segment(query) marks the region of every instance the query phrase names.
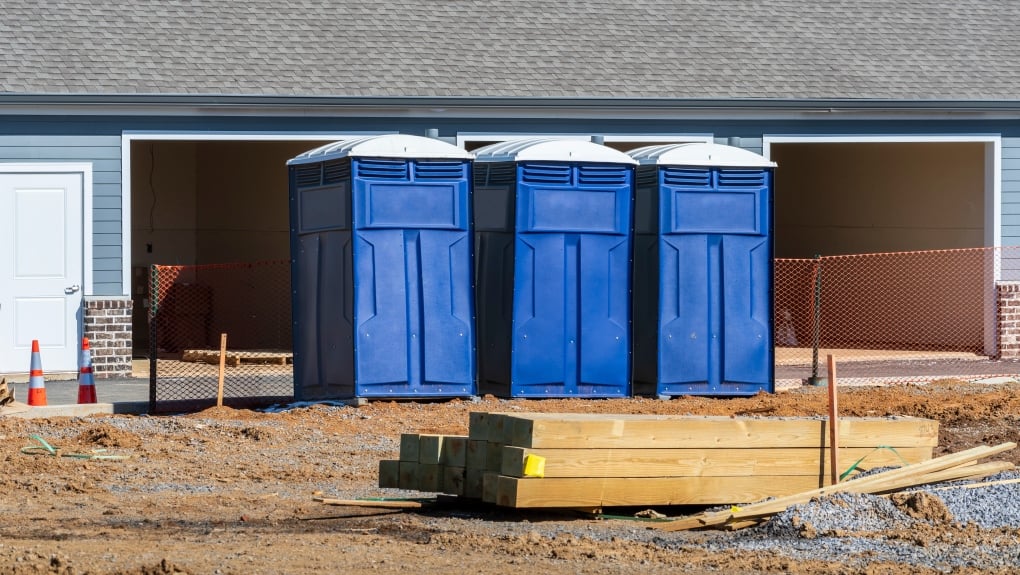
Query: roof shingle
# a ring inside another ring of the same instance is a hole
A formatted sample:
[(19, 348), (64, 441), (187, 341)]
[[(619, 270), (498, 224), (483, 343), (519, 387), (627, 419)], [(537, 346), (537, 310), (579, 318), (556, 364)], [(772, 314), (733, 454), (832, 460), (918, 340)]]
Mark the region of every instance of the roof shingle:
[(631, 98), (854, 98), (925, 100), (1016, 100), (1020, 90), (1020, 2), (1001, 0), (804, 1), (800, 0), (590, 0), (568, 2), (541, 0), (432, 0), (424, 2), (325, 0), (138, 0), (131, 2), (104, 0), (4, 0), (0, 28), (0, 94), (188, 94), (364, 97), (598, 97)]

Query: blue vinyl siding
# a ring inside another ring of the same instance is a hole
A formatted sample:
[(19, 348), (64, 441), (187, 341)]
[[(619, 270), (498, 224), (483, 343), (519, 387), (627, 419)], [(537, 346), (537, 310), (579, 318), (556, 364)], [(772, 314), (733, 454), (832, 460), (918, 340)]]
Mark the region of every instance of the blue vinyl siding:
[(121, 135), (64, 135), (0, 134), (0, 163), (36, 163), (57, 162), (91, 163), (93, 170), (93, 262), (93, 295), (122, 295), (124, 291), (122, 286), (121, 181)]
[(1020, 137), (1002, 137), (1002, 173), (1001, 196), (1002, 217), (1001, 226), (1001, 236), (1002, 245), (1007, 246), (1020, 245)]
[(731, 137), (740, 137), (739, 146), (755, 153), (762, 153), (763, 135), (845, 135), (1002, 134), (1002, 244), (1020, 246), (1020, 199), (1020, 120), (832, 120), (823, 119), (755, 120), (725, 119), (636, 119), (555, 117), (551, 114), (525, 118), (481, 117), (472, 118), (358, 117), (298, 117), (120, 116), (0, 116), (0, 162), (90, 162), (93, 167), (93, 247), (116, 248), (95, 250), (92, 264), (95, 295), (122, 295), (127, 288), (122, 283), (121, 259), (112, 255), (120, 252), (123, 240), (121, 219), (130, 215), (121, 213), (121, 138), (123, 131), (228, 131), (261, 133), (328, 132), (398, 132), (424, 135), (428, 129), (437, 128), (445, 138), (465, 132), (513, 133), (660, 134), (711, 134), (716, 142), (728, 144)]

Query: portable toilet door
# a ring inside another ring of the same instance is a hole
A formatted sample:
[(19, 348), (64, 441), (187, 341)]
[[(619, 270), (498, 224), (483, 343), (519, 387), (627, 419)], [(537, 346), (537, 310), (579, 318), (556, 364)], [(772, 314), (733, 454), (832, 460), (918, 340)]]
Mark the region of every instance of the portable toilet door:
[(664, 395), (750, 395), (762, 390), (774, 392), (772, 184), (775, 164), (760, 155), (735, 147), (705, 143), (651, 146), (630, 151), (629, 155), (638, 161), (635, 218), (634, 291), (634, 383), (636, 393)]
[(619, 151), (586, 141), (536, 138), (499, 143), (475, 150), (474, 216), (476, 243), (476, 301), (478, 308), (479, 392), (514, 397), (619, 397), (629, 395), (631, 205), (635, 161)]
[(435, 139), (406, 135), (384, 135), (341, 141), (306, 152), (288, 162), (290, 174), (294, 332), (295, 398), (302, 399), (357, 397), (451, 397), (474, 395), (474, 333), (470, 213), (471, 153)]

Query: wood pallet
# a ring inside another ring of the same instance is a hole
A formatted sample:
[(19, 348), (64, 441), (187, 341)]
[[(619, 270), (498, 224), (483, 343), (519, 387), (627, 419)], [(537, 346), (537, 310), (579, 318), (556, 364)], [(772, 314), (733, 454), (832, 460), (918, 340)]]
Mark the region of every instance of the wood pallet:
[[(707, 505), (741, 503), (817, 489), (829, 484), (829, 457), (827, 420), (810, 418), (748, 418), (635, 415), (507, 413), (470, 413), (469, 436), (402, 435), (399, 461), (380, 461), (380, 486), (447, 493), (517, 508), (553, 507), (586, 508), (644, 505)], [(938, 439), (938, 423), (930, 419), (905, 418), (843, 418), (839, 420), (840, 460), (848, 467), (859, 460), (855, 473), (865, 469), (913, 464), (930, 460)]]
[[(242, 364), (265, 365), (285, 365), (293, 363), (293, 353), (289, 351), (261, 350), (247, 350), (243, 351), (226, 351), (225, 356), (225, 365), (235, 367)], [(205, 363), (219, 365), (220, 350), (187, 349), (183, 351), (181, 360), (187, 362)]]

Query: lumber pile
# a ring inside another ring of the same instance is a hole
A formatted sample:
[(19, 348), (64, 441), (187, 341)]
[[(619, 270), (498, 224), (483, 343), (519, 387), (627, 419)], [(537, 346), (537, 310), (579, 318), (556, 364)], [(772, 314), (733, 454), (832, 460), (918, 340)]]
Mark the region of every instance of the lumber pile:
[(734, 507), (726, 510), (706, 512), (657, 525), (659, 529), (674, 531), (704, 528), (720, 528), (737, 529), (755, 525), (794, 505), (808, 502), (815, 498), (842, 492), (855, 493), (882, 494), (926, 484), (965, 479), (980, 479), (1015, 467), (1011, 462), (997, 461), (978, 464), (978, 460), (1015, 448), (1016, 443), (1008, 442), (994, 446), (979, 446), (968, 450), (891, 470), (850, 480), (845, 482), (741, 507)]
[[(471, 412), (468, 436), (402, 435), (399, 460), (380, 461), (380, 486), (447, 493), (517, 508), (596, 508), (625, 506), (706, 505), (742, 503), (772, 497), (782, 497), (823, 487), (829, 483), (828, 421), (814, 418), (758, 418), (583, 414), (497, 413)], [(843, 418), (838, 421), (840, 457), (847, 467), (860, 460), (856, 470), (921, 463), (930, 460), (938, 439), (938, 422), (926, 419), (900, 417), (892, 418)]]

